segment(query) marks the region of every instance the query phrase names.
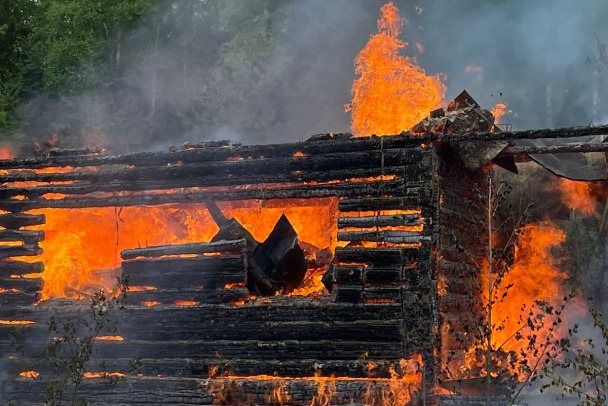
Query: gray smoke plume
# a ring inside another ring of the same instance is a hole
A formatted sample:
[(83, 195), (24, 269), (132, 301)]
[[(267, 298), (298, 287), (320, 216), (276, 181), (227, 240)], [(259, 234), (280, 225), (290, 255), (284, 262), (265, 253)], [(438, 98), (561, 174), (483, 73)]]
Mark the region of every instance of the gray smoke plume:
[[(172, 144), (230, 137), (236, 141), (251, 144), (297, 141), (316, 133), (350, 131), (350, 116), (343, 111), (351, 96), (350, 90), (354, 77), (353, 60), (375, 30), (383, 1), (373, 0), (240, 1), (232, 0), (217, 2), (200, 0), (190, 2), (168, 1), (154, 11), (112, 51), (117, 65), (107, 73), (94, 67), (89, 70), (103, 84), (77, 96), (59, 98), (42, 96), (30, 101), (23, 110), (24, 130), (31, 140), (57, 133), (65, 146), (74, 143), (97, 144), (104, 143), (117, 152), (163, 149)], [(401, 37), (411, 44), (403, 53), (415, 56), (429, 74), (447, 74), (447, 102), (465, 88), (486, 108), (505, 101), (512, 113), (502, 120), (520, 128), (585, 124), (608, 116), (600, 107), (606, 100), (601, 63), (585, 63), (598, 55), (596, 38), (608, 42), (608, 36), (603, 29), (603, 16), (608, 15), (608, 3), (600, 0), (573, 1), (477, 0), (448, 1), (421, 0), (395, 2), (408, 22)], [(413, 43), (423, 43), (425, 52), (416, 55)]]

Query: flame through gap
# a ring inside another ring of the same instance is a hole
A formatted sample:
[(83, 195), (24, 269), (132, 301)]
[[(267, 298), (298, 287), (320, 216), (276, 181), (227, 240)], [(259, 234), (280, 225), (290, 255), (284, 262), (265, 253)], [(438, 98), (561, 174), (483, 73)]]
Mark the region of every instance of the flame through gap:
[(445, 88), (439, 76), (428, 76), (415, 60), (409, 57), (398, 55), (401, 49), (407, 47), (408, 43), (399, 39), (400, 29), (405, 20), (399, 16), (397, 7), (391, 2), (381, 8), (382, 15), (378, 21), (378, 33), (373, 35), (355, 59), (355, 72), (360, 76), (354, 81), (352, 89), (353, 98), (350, 104), (346, 106), (346, 111), (352, 111), (352, 131), (357, 136), (376, 134), (397, 134), (409, 129), (425, 117), (442, 103), (445, 93)]
[[(39, 244), (45, 251), (40, 257), (23, 257), (18, 260), (30, 262), (43, 260), (46, 269), (43, 274), (27, 275), (31, 277), (43, 277), (44, 283), (42, 294), (43, 301), (53, 296), (77, 298), (86, 298), (102, 290), (112, 293), (115, 288), (116, 278), (120, 272), (120, 253), (123, 249), (160, 245), (210, 241), (219, 229), (209, 214), (203, 203), (145, 207), (66, 209), (48, 209), (32, 211), (36, 214), (44, 213), (47, 219), (46, 224), (32, 228), (46, 231), (46, 239)], [(313, 249), (329, 249), (332, 253), (335, 247), (337, 199), (331, 198), (314, 199), (283, 199), (279, 201), (242, 201), (219, 204), (227, 218), (235, 217), (259, 242), (265, 239), (284, 212), (298, 233), (299, 241)], [(155, 290), (153, 286), (135, 286), (128, 289), (133, 292)]]

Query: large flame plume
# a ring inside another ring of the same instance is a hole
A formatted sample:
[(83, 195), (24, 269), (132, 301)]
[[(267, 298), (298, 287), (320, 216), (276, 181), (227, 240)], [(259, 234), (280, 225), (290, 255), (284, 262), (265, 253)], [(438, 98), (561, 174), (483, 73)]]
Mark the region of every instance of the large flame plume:
[(433, 109), (438, 107), (443, 100), (445, 93), (445, 88), (439, 76), (429, 76), (411, 57), (398, 55), (401, 49), (407, 47), (408, 43), (398, 38), (401, 26), (405, 20), (399, 16), (397, 7), (391, 2), (381, 8), (382, 15), (378, 22), (378, 33), (373, 35), (355, 59), (355, 72), (360, 76), (354, 81), (352, 89), (353, 97), (351, 104), (346, 107), (347, 111), (352, 111), (352, 131), (357, 136), (376, 134), (396, 134), (409, 129), (426, 116)]
[[(569, 296), (570, 292), (566, 286), (567, 274), (559, 269), (559, 261), (551, 251), (566, 240), (565, 232), (548, 222), (526, 224), (520, 231), (512, 265), (502, 279), (493, 295), (492, 318), (493, 316), (492, 345), (493, 351), (508, 355), (500, 360), (498, 356), (492, 361), (501, 369), (506, 369), (515, 374), (519, 372), (519, 365), (524, 361), (532, 368), (544, 354), (543, 348), (548, 342), (566, 334), (560, 330), (561, 324), (554, 325), (551, 315), (547, 314), (546, 309), (560, 309), (564, 302), (564, 298)], [(474, 356), (474, 351), (469, 351), (469, 366), (474, 363), (481, 366), (479, 358)], [(519, 375), (519, 379), (525, 379), (524, 375)]]

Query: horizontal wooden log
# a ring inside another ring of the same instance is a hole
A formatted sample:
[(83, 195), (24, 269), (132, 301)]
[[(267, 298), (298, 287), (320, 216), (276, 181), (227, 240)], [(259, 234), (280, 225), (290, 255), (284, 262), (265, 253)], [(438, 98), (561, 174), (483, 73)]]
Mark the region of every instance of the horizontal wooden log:
[[(206, 359), (158, 359), (152, 358), (138, 359), (136, 365), (132, 358), (114, 358), (101, 360), (94, 358), (90, 361), (89, 369), (103, 361), (106, 371), (125, 371), (129, 376), (140, 372), (143, 376), (186, 377), (208, 378), (212, 370), (218, 378), (225, 375), (240, 376), (255, 376), (259, 375), (296, 377), (311, 377), (319, 373), (323, 376), (347, 376), (351, 378), (366, 378), (370, 376), (377, 378), (390, 378), (389, 368), (399, 360), (373, 360), (374, 367), (372, 371), (368, 368), (369, 360), (340, 361), (328, 360), (322, 362), (318, 360), (300, 360), (296, 361), (284, 360), (279, 361), (271, 360), (257, 361), (259, 360), (214, 358)], [(40, 360), (15, 357), (3, 363), (4, 371), (7, 375), (17, 376), (21, 372), (29, 365), (36, 365), (37, 372), (44, 376), (50, 373), (44, 365), (40, 365)]]
[(401, 320), (381, 320), (345, 322), (291, 321), (276, 321), (254, 322), (247, 320), (216, 320), (212, 322), (201, 323), (197, 326), (190, 323), (186, 326), (180, 326), (173, 323), (159, 329), (149, 326), (134, 324), (121, 324), (117, 332), (128, 342), (132, 340), (157, 341), (219, 340), (238, 341), (256, 340), (261, 342), (287, 340), (305, 340), (309, 341), (322, 340), (337, 340), (372, 342), (401, 342), (402, 338)]
[(375, 267), (366, 269), (364, 276), (364, 283), (367, 284), (376, 285), (395, 284), (404, 281), (411, 281), (413, 275), (419, 270), (414, 266), (409, 266), (407, 267), (397, 267), (377, 268)]
[(333, 266), (333, 277), (335, 280), (336, 285), (363, 285), (363, 274), (365, 267), (361, 266)]
[(0, 259), (15, 257), (26, 256), (37, 256), (43, 254), (43, 249), (36, 245), (24, 245), (22, 246), (0, 246)]
[(179, 288), (169, 290), (165, 289), (139, 292), (129, 292), (123, 302), (128, 305), (141, 305), (145, 302), (157, 302), (163, 304), (173, 304), (177, 302), (197, 302), (203, 304), (216, 304), (243, 301), (249, 297), (249, 289), (244, 288), (218, 289), (207, 289), (195, 290)]
[[(386, 300), (390, 300), (396, 303), (402, 303), (402, 298), (403, 290), (401, 286), (369, 286), (364, 287), (362, 296), (364, 301)], [(409, 309), (407, 310), (411, 311), (414, 309)]]
[(421, 204), (423, 201), (420, 196), (410, 196), (406, 197), (376, 197), (343, 199), (338, 202), (340, 212), (346, 212), (390, 210), (397, 210), (420, 209)]
[[(194, 307), (179, 307), (175, 306), (161, 307), (128, 307), (128, 311), (117, 311), (116, 315), (120, 325), (141, 323), (145, 325), (167, 326), (192, 325), (199, 325), (210, 320), (245, 320), (262, 322), (267, 321), (297, 321), (342, 322), (362, 320), (384, 320), (401, 318), (402, 306), (389, 304), (379, 305), (345, 305), (325, 302), (297, 296), (275, 296), (262, 300), (251, 300), (241, 306), (229, 305), (201, 305)], [(86, 301), (53, 299), (43, 302), (34, 309), (38, 319), (52, 316), (66, 318), (76, 318), (86, 316), (89, 310), (89, 305)], [(135, 292), (128, 292), (129, 296)]]
[(379, 190), (386, 190), (395, 195), (402, 195), (406, 193), (402, 179), (367, 183), (345, 182), (341, 183), (300, 185), (288, 188), (276, 189), (269, 188), (265, 185), (258, 185), (254, 188), (235, 189), (229, 190), (176, 193), (148, 194), (124, 196), (72, 198), (54, 199), (0, 200), (0, 209), (14, 212), (31, 210), (43, 208), (77, 208), (100, 207), (113, 207), (157, 205), (176, 203), (198, 203), (208, 201), (226, 201), (258, 199), (309, 198), (334, 196), (339, 197), (350, 197), (377, 194)]
[(0, 289), (5, 289), (7, 290), (16, 289), (24, 293), (36, 293), (40, 291), (42, 287), (43, 283), (43, 278), (0, 278)]
[(337, 237), (339, 241), (359, 241), (382, 242), (394, 243), (398, 244), (403, 243), (418, 243), (418, 242), (430, 240), (431, 237), (422, 233), (406, 231), (396, 231), (388, 230), (386, 231), (364, 231), (338, 232)]
[[(233, 187), (257, 184), (272, 184), (275, 189), (277, 185), (305, 183), (316, 183), (340, 181), (347, 181), (351, 179), (367, 179), (385, 175), (403, 176), (404, 167), (382, 167), (365, 169), (345, 169), (309, 172), (296, 171), (263, 175), (253, 172), (247, 175), (227, 176), (211, 176), (203, 178), (174, 178), (164, 179), (148, 178), (135, 181), (131, 180), (103, 181), (83, 181), (76, 184), (62, 184), (56, 185), (44, 184), (40, 186), (16, 187), (7, 186), (0, 190), (0, 197), (5, 199), (14, 196), (25, 196), (31, 199), (40, 197), (47, 194), (84, 195), (97, 192), (138, 191), (156, 190), (161, 191), (173, 189), (229, 186)], [(417, 185), (416, 178), (412, 177), (407, 184)]]
[(15, 292), (7, 291), (0, 294), (0, 306), (6, 307), (27, 306), (33, 305), (35, 303), (39, 300), (39, 295), (34, 292), (23, 292), (25, 291)]
[(36, 244), (44, 240), (45, 236), (44, 231), (38, 230), (15, 230), (7, 229), (5, 230), (0, 230), (0, 241), (7, 242), (20, 241), (26, 244), (31, 245)]
[(130, 249), (123, 250), (120, 257), (124, 260), (128, 260), (140, 257), (152, 257), (150, 258), (172, 255), (197, 254), (201, 254), (215, 252), (231, 252), (240, 251), (245, 247), (246, 243), (245, 239), (238, 240), (223, 240), (215, 242), (206, 242), (152, 246), (144, 248)]
[(38, 168), (49, 167), (86, 167), (108, 165), (152, 166), (164, 166), (181, 162), (185, 164), (200, 162), (225, 161), (233, 157), (241, 157), (246, 159), (250, 157), (258, 159), (262, 156), (269, 158), (283, 157), (288, 158), (299, 152), (307, 156), (311, 156), (323, 154), (361, 152), (359, 151), (404, 148), (409, 150), (403, 162), (418, 163), (422, 157), (431, 154), (432, 150), (426, 150), (418, 146), (420, 142), (418, 138), (396, 137), (374, 137), (356, 138), (345, 141), (328, 140), (323, 142), (304, 142), (268, 145), (243, 146), (238, 148), (217, 148), (195, 149), (173, 152), (149, 152), (115, 156), (59, 157), (6, 160), (0, 160), (0, 169)]
[(550, 154), (573, 153), (604, 152), (608, 151), (608, 143), (574, 143), (566, 145), (536, 146), (507, 146), (498, 156), (511, 156), (535, 154)]
[(338, 264), (344, 263), (353, 264), (359, 264), (363, 263), (379, 267), (409, 264), (419, 259), (419, 247), (389, 248), (371, 248), (349, 247), (337, 247), (334, 262)]
[[(277, 176), (278, 175), (290, 174), (294, 171), (308, 171), (312, 170), (320, 172), (334, 170), (381, 168), (384, 159), (384, 167), (401, 166), (406, 158), (407, 151), (403, 149), (386, 149), (381, 151), (377, 150), (362, 151), (345, 154), (327, 154), (298, 157), (282, 157), (245, 160), (192, 163), (145, 167), (141, 168), (136, 166), (117, 170), (91, 171), (49, 172), (39, 173), (31, 171), (21, 171), (0, 175), (0, 183), (37, 181), (35, 182), (88, 181), (95, 183), (103, 183), (115, 181), (139, 181), (151, 179), (160, 180), (172, 180), (192, 178), (203, 179), (207, 177), (235, 177), (246, 178), (252, 175), (259, 176), (264, 174)], [(421, 172), (417, 164), (411, 164)]]
[(420, 145), (439, 141), (498, 140), (532, 139), (545, 138), (566, 138), (590, 135), (608, 135), (608, 126), (586, 126), (551, 129), (541, 129), (521, 131), (512, 131), (463, 134), (429, 134), (415, 135), (404, 133), (395, 136), (350, 138), (338, 140), (330, 139), (313, 142), (301, 142), (289, 144), (271, 145), (244, 146), (237, 148), (216, 148), (194, 149), (169, 153), (145, 153), (117, 156), (74, 156), (5, 160), (0, 160), (0, 169), (32, 168), (73, 166), (78, 167), (121, 164), (121, 165), (160, 166), (180, 162), (186, 163), (197, 162), (222, 161), (235, 156), (246, 157), (288, 157), (300, 152), (306, 155), (313, 155), (327, 153), (340, 153), (374, 149), (409, 148), (408, 155), (412, 162), (417, 162), (426, 153), (432, 153), (431, 149), (424, 150)]
[(334, 301), (337, 303), (362, 303), (363, 285), (361, 284), (353, 284), (351, 285), (341, 285), (337, 286), (335, 290)]
[(22, 227), (46, 224), (46, 216), (43, 214), (38, 214), (10, 213), (6, 214), (0, 214), (0, 227), (3, 227), (7, 229), (17, 229)]
[[(98, 405), (116, 404), (132, 406), (140, 406), (158, 404), (175, 406), (220, 404), (228, 399), (247, 399), (248, 404), (267, 404), (274, 401), (272, 394), (280, 389), (288, 400), (288, 404), (300, 405), (313, 403), (313, 399), (318, 393), (319, 383), (312, 379), (272, 379), (222, 378), (207, 379), (179, 377), (141, 377), (127, 376), (110, 385), (106, 378), (85, 379), (79, 389), (78, 394), (87, 400), (87, 404)], [(335, 391), (331, 397), (331, 404), (349, 404), (354, 406), (361, 405), (363, 401), (371, 396), (380, 399), (391, 391), (389, 380), (354, 380), (337, 378), (335, 382)], [(2, 400), (8, 402), (18, 400), (20, 405), (36, 404), (40, 404), (40, 398), (44, 396), (44, 389), (48, 383), (41, 380), (35, 381), (30, 378), (17, 378), (3, 395)], [(412, 388), (414, 398), (413, 403), (418, 404), (420, 399), (416, 393), (420, 389), (414, 384)]]
[(247, 283), (247, 264), (245, 255), (227, 255), (225, 256), (212, 256), (204, 257), (147, 259), (123, 261), (122, 266), (123, 272), (129, 276), (129, 283), (133, 286), (154, 286), (158, 288), (179, 288), (183, 289), (203, 287), (209, 291), (228, 284), (239, 283)]
[(3, 260), (5, 261), (0, 261), (0, 277), (8, 277), (12, 274), (23, 275), (21, 274), (36, 273), (40, 273), (44, 271), (44, 263), (40, 261), (35, 262), (13, 261)]
[(386, 359), (399, 359), (404, 356), (402, 343), (335, 341), (310, 341), (292, 340), (270, 341), (259, 342), (255, 340), (249, 341), (157, 341), (153, 342), (129, 340), (130, 341), (100, 341), (96, 343), (96, 353), (99, 358), (129, 357), (138, 356), (144, 358), (189, 358), (196, 359), (217, 357), (251, 359), (270, 359), (281, 360), (285, 359), (352, 360), (360, 359), (365, 353), (371, 359), (377, 358)]
[(355, 217), (342, 217), (338, 219), (338, 229), (353, 227), (360, 228), (396, 226), (414, 226), (422, 223), (420, 216), (417, 214), (404, 214), (402, 215), (369, 216)]

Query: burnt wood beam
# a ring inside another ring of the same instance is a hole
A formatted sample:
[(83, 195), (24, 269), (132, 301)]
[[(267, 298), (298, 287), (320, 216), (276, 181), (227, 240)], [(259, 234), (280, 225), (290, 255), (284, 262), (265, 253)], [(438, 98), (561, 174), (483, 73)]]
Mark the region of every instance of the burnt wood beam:
[(9, 257), (32, 256), (37, 256), (43, 254), (43, 249), (37, 245), (25, 245), (21, 246), (0, 246), (0, 259), (11, 258)]
[[(341, 200), (338, 202), (339, 212), (358, 212), (390, 210), (420, 209), (423, 199), (417, 195), (416, 196), (394, 197), (374, 197), (352, 198)], [(427, 206), (430, 202), (430, 192), (428, 201)]]
[[(115, 358), (111, 359), (92, 359), (91, 363), (96, 364), (103, 360), (107, 371), (131, 371), (135, 370), (145, 376), (158, 376), (169, 377), (173, 376), (207, 378), (213, 369), (217, 376), (229, 375), (236, 376), (254, 376), (259, 375), (297, 377), (311, 377), (320, 372), (325, 376), (347, 376), (351, 378), (366, 378), (370, 376), (384, 378), (390, 378), (390, 369), (396, 360), (372, 360), (375, 366), (371, 372), (368, 367), (370, 361), (362, 360), (327, 360), (320, 364), (318, 360), (269, 360), (263, 361), (247, 359), (235, 359), (213, 358), (196, 360), (188, 359), (158, 359), (150, 358), (138, 359), (138, 366), (134, 369), (133, 358)], [(3, 361), (4, 372), (16, 376), (23, 371), (25, 365), (36, 365), (38, 360), (13, 356), (10, 360)], [(36, 368), (41, 375), (47, 375), (52, 372), (41, 366)]]
[(356, 228), (381, 227), (392, 226), (415, 226), (421, 224), (421, 220), (419, 215), (416, 213), (414, 214), (386, 215), (382, 216), (372, 216), (350, 217), (342, 217), (338, 219), (338, 228), (340, 229), (353, 227)]
[[(214, 289), (211, 283), (207, 285), (211, 288), (197, 289), (185, 289), (182, 287), (175, 287), (168, 289), (162, 289), (149, 291), (135, 292), (130, 292), (125, 296), (123, 304), (133, 306), (145, 306), (144, 302), (156, 302), (162, 305), (175, 305), (181, 307), (198, 306), (202, 304), (220, 304), (237, 302), (247, 300), (250, 294), (248, 289), (244, 287), (236, 287), (228, 289)], [(176, 326), (172, 331), (180, 331), (182, 327)], [(214, 283), (213, 286), (223, 287), (223, 284)], [(158, 330), (164, 330), (166, 327), (159, 326)], [(201, 328), (200, 321), (197, 329)], [(243, 279), (235, 277), (234, 279)], [(168, 284), (159, 284), (165, 286)], [(193, 302), (189, 305), (187, 302)], [(220, 273), (219, 277), (223, 277)]]
[(7, 229), (17, 229), (28, 226), (41, 225), (46, 223), (46, 218), (45, 214), (35, 214), (13, 213), (8, 213), (6, 214), (0, 214), (0, 227), (3, 227)]
[(416, 162), (425, 151), (419, 145), (434, 142), (476, 140), (505, 140), (551, 138), (566, 138), (590, 135), (608, 135), (608, 126), (586, 126), (584, 127), (570, 127), (554, 129), (542, 129), (519, 131), (440, 135), (431, 133), (415, 135), (406, 132), (396, 135), (379, 137), (375, 136), (334, 140), (326, 140), (285, 144), (246, 146), (234, 148), (205, 148), (174, 152), (143, 153), (113, 156), (73, 156), (4, 160), (0, 160), (0, 169), (59, 167), (81, 167), (107, 165), (158, 166), (180, 162), (184, 163), (222, 161), (232, 157), (251, 158), (267, 157), (291, 157), (299, 151), (307, 156), (329, 153), (346, 153), (374, 149), (408, 148)]
[(604, 152), (608, 152), (608, 143), (596, 143), (592, 144), (588, 143), (575, 143), (567, 145), (541, 146), (507, 146), (498, 156), (513, 156), (535, 154), (550, 154), (573, 153)]
[(192, 258), (177, 258), (143, 259), (123, 261), (121, 265), (124, 273), (129, 275), (129, 283), (133, 286), (154, 286), (158, 288), (198, 288), (203, 287), (208, 290), (212, 290), (227, 284), (246, 283), (247, 279), (247, 259), (245, 255), (222, 255), (218, 256), (204, 256)]
[(128, 260), (140, 257), (145, 257), (152, 258), (170, 255), (201, 254), (215, 252), (231, 252), (240, 251), (245, 248), (245, 238), (238, 240), (223, 240), (215, 242), (205, 242), (167, 245), (146, 247), (147, 248), (127, 249), (123, 250), (120, 254), (123, 260)]
[[(256, 160), (267, 158), (303, 158), (328, 154), (347, 154), (373, 150), (384, 150), (408, 148), (408, 162), (417, 162), (424, 154), (429, 152), (419, 146), (421, 138), (397, 136), (383, 137), (371, 136), (338, 141), (334, 140), (280, 144), (243, 146), (236, 148), (218, 148), (196, 149), (174, 152), (150, 152), (110, 156), (77, 156), (0, 160), (0, 169), (32, 169), (50, 167), (70, 167), (79, 168), (109, 165), (150, 166), (163, 166), (180, 163), (184, 164), (217, 161), (233, 160), (238, 158)], [(295, 153), (301, 153), (305, 156), (294, 157)]]
[[(32, 199), (48, 193), (71, 195), (81, 195), (99, 192), (134, 191), (163, 190), (186, 188), (225, 186), (239, 186), (257, 184), (271, 184), (275, 189), (278, 183), (282, 187), (288, 187), (288, 184), (300, 184), (304, 182), (314, 182), (318, 183), (339, 180), (347, 182), (355, 182), (350, 180), (354, 178), (371, 178), (383, 175), (390, 175), (403, 176), (405, 172), (404, 167), (398, 166), (394, 167), (342, 170), (331, 170), (322, 172), (290, 173), (260, 176), (256, 173), (234, 177), (218, 176), (190, 179), (177, 179), (163, 180), (153, 179), (134, 181), (113, 181), (97, 183), (80, 183), (58, 185), (48, 184), (27, 187), (17, 186), (13, 187), (8, 185), (0, 190), (0, 196), (9, 197), (22, 195)], [(419, 178), (423, 176), (421, 171)]]
[(0, 261), (0, 277), (7, 277), (12, 274), (20, 274), (35, 273), (39, 273), (44, 271), (44, 263), (40, 261), (35, 262), (13, 261)]
[(358, 231), (338, 232), (337, 237), (339, 241), (359, 241), (382, 242), (395, 243), (399, 244), (406, 243), (417, 243), (426, 240), (430, 240), (431, 237), (420, 232), (402, 231), (387, 230), (385, 231)]
[(40, 291), (42, 287), (43, 282), (43, 278), (0, 278), (0, 289), (4, 289), (8, 291), (1, 294), (10, 293), (36, 293)]
[[(77, 208), (158, 205), (176, 203), (198, 203), (208, 201), (226, 201), (258, 199), (306, 198), (336, 196), (354, 197), (360, 195), (377, 195), (380, 191), (384, 193), (405, 194), (406, 190), (402, 180), (394, 180), (371, 182), (366, 183), (346, 182), (341, 183), (300, 185), (281, 189), (267, 189), (262, 185), (256, 185), (256, 188), (233, 189), (228, 191), (212, 191), (190, 192), (179, 194), (175, 193), (162, 193), (124, 196), (47, 199), (4, 200), (0, 201), (0, 209), (15, 212), (25, 211), (42, 208)], [(412, 188), (412, 195), (416, 194), (417, 189)]]
[(18, 171), (0, 176), (0, 183), (33, 181), (40, 182), (56, 182), (88, 180), (92, 182), (107, 182), (116, 180), (129, 181), (139, 181), (148, 179), (165, 180), (174, 180), (188, 178), (202, 178), (210, 176), (242, 176), (246, 177), (252, 174), (261, 175), (278, 175), (295, 171), (316, 171), (320, 172), (337, 169), (359, 169), (380, 168), (384, 159), (384, 167), (407, 165), (408, 163), (415, 169), (419, 167), (418, 162), (411, 162), (406, 149), (387, 149), (382, 151), (376, 150), (362, 151), (349, 154), (328, 154), (307, 157), (269, 158), (235, 161), (228, 161), (174, 164), (169, 166), (132, 167), (115, 170), (108, 169), (100, 171), (94, 170), (79, 170), (64, 172), (37, 173), (33, 171)]
[[(312, 404), (319, 391), (319, 382), (311, 379), (298, 380), (277, 378), (261, 380), (254, 377), (201, 379), (187, 377), (128, 376), (117, 379), (116, 384), (109, 384), (107, 378), (84, 379), (79, 389), (78, 395), (85, 398), (89, 404), (102, 405), (114, 404), (140, 406), (151, 404), (159, 404), (171, 406), (209, 405), (226, 403), (226, 399), (247, 399), (246, 403), (263, 405), (270, 404)], [(341, 379), (337, 377), (330, 400), (332, 405), (345, 404), (358, 405), (370, 398), (381, 399), (393, 390), (389, 380)], [(52, 383), (41, 379), (18, 377), (9, 386), (4, 393), (0, 393), (0, 400), (11, 404), (10, 400), (18, 400), (18, 404), (23, 406), (40, 405), (40, 399), (44, 397), (44, 389)], [(281, 388), (281, 392), (286, 394), (287, 400), (275, 401), (272, 394), (277, 392)], [(422, 404), (420, 400), (421, 394), (414, 394), (412, 404)], [(417, 389), (423, 390), (424, 386), (418, 388), (413, 384), (414, 393)], [(427, 386), (428, 391), (433, 390)], [(399, 363), (397, 358), (394, 363)]]
[(44, 240), (45, 236), (44, 231), (36, 230), (15, 230), (8, 229), (4, 230), (0, 230), (0, 241), (5, 242), (14, 242), (18, 241), (23, 242), (26, 244), (35, 244)]
[(405, 264), (410, 264), (420, 259), (420, 251), (419, 247), (389, 248), (372, 248), (350, 247), (337, 247), (334, 262), (340, 265), (344, 265), (359, 264), (363, 263), (373, 265), (378, 267), (391, 266), (402, 266)]

